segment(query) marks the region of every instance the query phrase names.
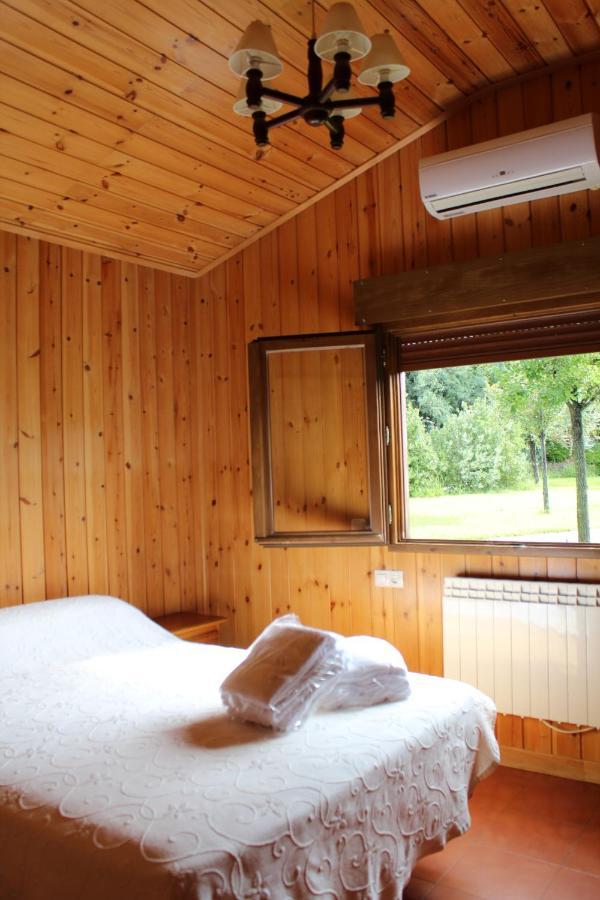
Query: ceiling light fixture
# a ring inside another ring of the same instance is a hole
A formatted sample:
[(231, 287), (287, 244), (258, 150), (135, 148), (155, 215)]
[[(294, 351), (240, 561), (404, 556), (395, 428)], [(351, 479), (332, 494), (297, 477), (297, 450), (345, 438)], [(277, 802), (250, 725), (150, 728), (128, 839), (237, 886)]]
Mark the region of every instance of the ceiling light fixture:
[[(251, 22), (229, 60), (230, 69), (244, 81), (233, 107), (237, 114), (252, 117), (255, 142), (260, 149), (268, 146), (270, 129), (292, 121), (300, 117), (311, 126), (325, 125), (329, 130), (331, 147), (338, 150), (343, 146), (346, 120), (359, 114), (363, 107), (378, 105), (383, 118), (393, 117), (395, 112), (394, 83), (408, 76), (410, 72), (390, 34), (384, 33), (368, 38), (352, 4), (345, 2), (336, 3), (329, 9), (319, 38), (315, 34), (313, 1), (313, 29), (308, 44), (307, 95), (300, 97), (280, 91), (263, 84), (279, 75), (283, 68), (269, 26), (259, 21)], [(378, 97), (356, 97), (351, 90), (351, 62), (365, 58), (357, 81), (377, 88)], [(334, 64), (333, 77), (323, 86), (322, 59)], [(268, 115), (278, 111), (283, 103), (294, 107), (289, 111), (268, 120)]]

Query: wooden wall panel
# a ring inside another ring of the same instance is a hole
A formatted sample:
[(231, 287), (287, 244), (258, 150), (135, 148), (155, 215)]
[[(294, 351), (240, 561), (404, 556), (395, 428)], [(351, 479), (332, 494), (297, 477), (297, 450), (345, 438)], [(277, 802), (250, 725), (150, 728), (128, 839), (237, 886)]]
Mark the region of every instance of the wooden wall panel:
[(121, 595), (152, 614), (196, 608), (203, 593), (203, 579), (196, 583), (196, 557), (202, 558), (193, 530), (194, 510), (204, 502), (204, 485), (193, 459), (193, 428), (199, 416), (192, 416), (194, 381), (190, 372), (197, 347), (192, 332), (190, 280), (1, 232), (2, 268), (0, 290), (0, 606), (89, 592)]
[(17, 308), (16, 285), (17, 257), (17, 238), (12, 234), (0, 233), (0, 251), (3, 255), (0, 270), (0, 287), (2, 299), (0, 306), (0, 539), (0, 604), (9, 605), (20, 601), (23, 597), (20, 530), (21, 526), (19, 495), (19, 444), (17, 376)]
[(40, 391), (39, 277), (40, 245), (35, 241), (17, 241), (16, 295), (17, 313), (16, 317), (18, 445), (18, 495), (21, 525), (21, 553), (23, 596), (24, 602), (43, 599), (46, 593), (44, 560), (41, 414)]
[[(228, 616), (226, 640), (245, 646), (276, 615), (295, 610), (309, 623), (350, 633), (369, 632), (393, 640), (414, 670), (442, 672), (441, 587), (445, 576), (462, 574), (600, 580), (600, 560), (398, 553), (382, 548), (264, 549), (253, 542), (247, 407), (246, 343), (259, 336), (353, 328), (351, 279), (600, 233), (599, 200), (580, 193), (441, 223), (424, 215), (417, 197), (416, 169), (419, 157), (520, 128), (588, 110), (600, 111), (598, 65), (590, 64), (493, 93), (282, 227), (201, 279), (194, 281), (0, 233), (0, 606), (87, 590), (122, 596), (154, 615), (189, 608)], [(599, 735), (556, 737), (537, 721), (502, 716), (497, 729), (504, 745), (600, 762)], [(372, 570), (384, 566), (404, 569), (402, 590), (375, 589)]]

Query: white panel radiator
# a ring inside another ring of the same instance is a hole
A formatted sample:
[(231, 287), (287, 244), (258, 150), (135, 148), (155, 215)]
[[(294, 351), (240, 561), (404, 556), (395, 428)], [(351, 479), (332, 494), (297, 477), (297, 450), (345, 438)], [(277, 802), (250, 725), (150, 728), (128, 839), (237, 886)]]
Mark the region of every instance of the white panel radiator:
[(454, 577), (445, 579), (443, 597), (444, 675), (470, 683), (492, 697), (501, 713), (600, 727), (600, 585)]

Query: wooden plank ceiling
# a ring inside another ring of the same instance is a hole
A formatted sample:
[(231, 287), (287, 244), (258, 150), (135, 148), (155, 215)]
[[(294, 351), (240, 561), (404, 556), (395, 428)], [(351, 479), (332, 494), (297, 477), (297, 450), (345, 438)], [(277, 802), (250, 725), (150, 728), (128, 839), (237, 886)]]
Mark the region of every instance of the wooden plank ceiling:
[[(235, 116), (231, 106), (239, 84), (226, 62), (246, 25), (255, 17), (269, 22), (286, 68), (274, 84), (282, 90), (304, 94), (306, 43), (310, 30), (310, 4), (304, 0), (76, 0), (0, 0), (0, 227), (190, 275), (198, 275), (272, 225), (432, 121), (460, 99), (487, 86), (600, 48), (600, 0), (355, 0), (356, 7), (368, 32), (391, 31), (411, 68), (410, 78), (396, 86), (397, 114), (384, 122), (373, 109), (350, 121), (343, 151), (330, 151), (326, 134), (298, 122), (272, 132), (273, 148), (258, 162), (248, 120)], [(330, 4), (316, 6), (317, 28)]]

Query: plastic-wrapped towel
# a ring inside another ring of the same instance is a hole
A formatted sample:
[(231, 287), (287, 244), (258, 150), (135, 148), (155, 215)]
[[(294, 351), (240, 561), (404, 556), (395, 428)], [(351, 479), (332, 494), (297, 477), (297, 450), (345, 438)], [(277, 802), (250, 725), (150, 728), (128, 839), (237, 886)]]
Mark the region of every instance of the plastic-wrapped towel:
[(318, 708), (324, 710), (369, 706), (376, 705), (384, 702), (405, 700), (411, 692), (406, 665), (401, 653), (385, 640), (368, 636), (355, 636), (346, 638), (338, 638), (343, 656), (343, 668), (339, 675), (328, 685), (324, 686), (318, 701)]
[(253, 643), (246, 658), (225, 680), (221, 686), (222, 701), (234, 717), (285, 731), (299, 727), (308, 715), (324, 686), (342, 671), (342, 657), (336, 635), (301, 625), (296, 616), (286, 616), (272, 622)]

